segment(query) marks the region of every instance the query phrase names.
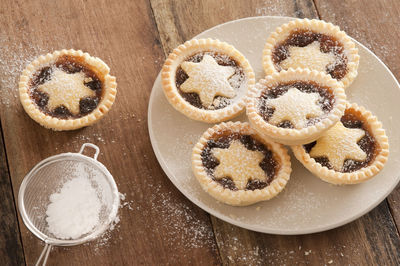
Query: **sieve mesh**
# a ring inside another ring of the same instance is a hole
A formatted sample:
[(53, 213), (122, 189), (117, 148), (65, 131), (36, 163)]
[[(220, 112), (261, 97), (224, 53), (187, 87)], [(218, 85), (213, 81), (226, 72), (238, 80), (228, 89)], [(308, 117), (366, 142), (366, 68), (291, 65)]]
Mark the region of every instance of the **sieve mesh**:
[[(68, 246), (80, 244), (94, 239), (103, 233), (109, 226), (116, 216), (119, 204), (119, 196), (117, 188), (113, 178), (106, 168), (96, 160), (78, 153), (66, 153), (53, 156), (41, 162), (32, 169), (30, 173), (26, 176), (20, 188), (19, 199), (19, 207), (21, 215), (27, 227), (38, 237), (50, 245)], [(99, 224), (90, 232), (76, 239), (65, 240), (57, 238), (49, 232), (46, 220), (46, 213), (47, 207), (50, 203), (50, 195), (54, 193), (59, 192), (64, 183), (83, 173), (87, 176), (96, 192), (102, 206), (99, 218)], [(97, 152), (95, 157), (96, 159), (99, 151), (96, 145), (90, 144), (83, 144), (81, 151), (87, 146), (95, 148)]]

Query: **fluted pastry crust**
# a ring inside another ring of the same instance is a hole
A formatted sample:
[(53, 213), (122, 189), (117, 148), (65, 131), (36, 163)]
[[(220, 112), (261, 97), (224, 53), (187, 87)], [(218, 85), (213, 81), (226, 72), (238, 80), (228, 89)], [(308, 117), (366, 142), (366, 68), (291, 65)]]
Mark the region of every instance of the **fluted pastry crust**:
[[(96, 122), (104, 116), (109, 111), (113, 104), (117, 92), (116, 87), (117, 89), (116, 77), (109, 75), (110, 69), (100, 58), (90, 56), (90, 55), (79, 50), (65, 50), (57, 51), (40, 56), (29, 64), (22, 73), (20, 77), (19, 88), (20, 100), (27, 114), (34, 120), (43, 126), (57, 131), (64, 130), (73, 130), (90, 125)], [(80, 58), (97, 74), (103, 78), (102, 97), (96, 108), (88, 114), (79, 118), (74, 118), (62, 119), (43, 113), (38, 107), (32, 99), (29, 94), (30, 87), (29, 83), (35, 72), (44, 67), (50, 66), (56, 62), (58, 58), (65, 55), (66, 55)]]
[[(316, 139), (327, 130), (339, 121), (344, 112), (346, 104), (346, 96), (341, 84), (326, 74), (316, 71), (311, 71), (308, 69), (290, 69), (287, 71), (284, 70), (280, 72), (272, 74), (261, 80), (253, 87), (249, 89), (246, 106), (248, 119), (253, 128), (262, 136), (276, 142), (288, 145), (295, 145), (309, 143)], [(300, 129), (284, 128), (273, 125), (263, 119), (259, 112), (259, 103), (260, 97), (263, 91), (270, 86), (275, 86), (281, 83), (286, 83), (293, 81), (310, 81), (329, 88), (334, 97), (334, 102), (332, 110), (327, 114), (318, 122), (312, 125)]]
[(310, 171), (315, 175), (325, 181), (334, 184), (355, 184), (363, 182), (373, 177), (382, 170), (388, 158), (389, 152), (389, 143), (385, 131), (382, 127), (382, 125), (374, 115), (363, 107), (353, 103), (351, 104), (347, 104), (347, 109), (352, 109), (361, 114), (361, 116), (366, 124), (372, 136), (376, 141), (378, 145), (378, 151), (373, 161), (367, 166), (353, 172), (346, 172), (346, 173), (333, 170), (326, 167), (317, 162), (307, 153), (302, 145), (294, 146), (291, 147), (296, 158)]
[[(161, 71), (162, 84), (163, 90), (169, 102), (175, 109), (192, 119), (209, 123), (214, 123), (224, 121), (233, 118), (243, 111), (245, 106), (245, 97), (248, 87), (253, 86), (255, 82), (255, 77), (254, 72), (247, 59), (236, 49), (233, 46), (219, 40), (207, 39), (195, 39), (188, 41), (174, 49), (172, 53), (170, 53)], [(232, 103), (220, 109), (212, 110), (198, 108), (192, 105), (181, 96), (176, 85), (176, 71), (187, 58), (201, 52), (209, 52), (207, 51), (218, 52), (228, 56), (235, 60), (243, 70), (245, 78), (236, 95), (233, 99)]]
[(206, 145), (208, 140), (217, 132), (222, 132), (226, 131), (249, 135), (257, 135), (255, 133), (248, 123), (235, 122), (219, 123), (213, 127), (208, 129), (201, 137), (197, 144), (194, 146), (192, 154), (192, 168), (195, 175), (200, 184), (205, 191), (218, 200), (227, 204), (237, 206), (244, 206), (256, 203), (256, 202), (268, 200), (274, 197), (283, 190), (290, 177), (291, 167), (290, 158), (285, 147), (282, 145), (266, 140), (262, 140), (262, 143), (273, 153), (279, 164), (279, 169), (275, 174), (273, 181), (269, 185), (262, 189), (248, 190), (232, 190), (224, 187), (213, 179), (205, 170), (201, 157), (202, 152)]
[(347, 88), (354, 80), (358, 73), (357, 71), (359, 63), (358, 49), (355, 47), (355, 43), (350, 39), (344, 31), (341, 31), (339, 27), (321, 20), (311, 19), (313, 20), (305, 19), (296, 19), (277, 28), (268, 38), (263, 51), (263, 65), (266, 75), (270, 75), (279, 71), (276, 67), (272, 59), (272, 55), (275, 47), (286, 40), (293, 31), (301, 29), (310, 30), (317, 33), (321, 33), (333, 37), (341, 43), (344, 48), (344, 53), (347, 58), (347, 72), (345, 76), (338, 81), (342, 82), (344, 88)]

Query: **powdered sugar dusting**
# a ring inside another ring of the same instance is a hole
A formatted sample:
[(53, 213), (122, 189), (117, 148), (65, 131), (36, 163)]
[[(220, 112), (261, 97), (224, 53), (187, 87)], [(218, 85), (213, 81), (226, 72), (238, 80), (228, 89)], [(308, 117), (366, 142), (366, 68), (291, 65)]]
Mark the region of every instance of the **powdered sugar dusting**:
[(322, 109), (318, 104), (320, 97), (318, 93), (304, 93), (294, 87), (288, 90), (285, 94), (277, 98), (267, 100), (267, 104), (274, 108), (275, 110), (268, 122), (274, 125), (279, 125), (279, 123), (289, 120), (296, 129), (301, 129), (307, 127), (308, 119), (313, 118), (317, 118), (321, 117), (324, 113)]
[(320, 44), (318, 41), (314, 41), (314, 42), (304, 47), (289, 46), (288, 50), (288, 54), (285, 60), (280, 62), (280, 66), (287, 70), (291, 67), (295, 69), (299, 67), (304, 68), (308, 68), (319, 71), (325, 72), (327, 68), (328, 68), (333, 70), (335, 65), (338, 63), (334, 62), (337, 60), (333, 52), (326, 53), (320, 52)]
[[(279, 239), (274, 236), (260, 236), (272, 239), (260, 242), (252, 241), (244, 241), (235, 233), (238, 229), (233, 228), (233, 226), (227, 226), (225, 231), (217, 231), (215, 236), (221, 240), (218, 243), (221, 254), (227, 254), (223, 260), (227, 263), (235, 265), (237, 264), (244, 265), (312, 265), (317, 262), (320, 265), (328, 265), (334, 263), (343, 263), (347, 261), (355, 255), (360, 256), (363, 247), (358, 245), (343, 242), (339, 240), (334, 243), (328, 243), (323, 250), (318, 249), (316, 250), (313, 243), (299, 245), (300, 239), (292, 237), (293, 243), (283, 246), (279, 245)], [(256, 233), (249, 232), (250, 237), (255, 236)], [(261, 242), (268, 243), (262, 246)], [(275, 239), (278, 242), (274, 243)]]
[[(215, 110), (223, 108), (231, 104), (237, 99), (241, 98), (246, 91), (247, 85), (246, 77), (242, 65), (233, 58), (226, 54), (214, 50), (210, 51), (197, 53), (186, 59), (177, 70), (176, 77), (176, 82), (180, 92), (184, 99), (196, 107), (204, 109)], [(192, 95), (188, 93), (196, 93), (196, 95)]]
[(258, 151), (254, 151), (247, 149), (239, 140), (235, 140), (230, 143), (229, 149), (214, 148), (211, 153), (218, 159), (220, 163), (215, 169), (213, 174), (217, 178), (223, 178), (228, 176), (232, 178), (232, 180), (237, 188), (242, 190), (245, 189), (250, 179), (255, 179), (265, 181), (267, 180), (267, 176), (263, 169), (260, 166), (260, 162), (261, 163), (265, 156), (262, 152)]
[[(199, 218), (191, 205), (176, 198), (171, 190), (166, 192), (162, 184), (154, 182), (151, 177), (145, 177), (144, 186), (139, 191), (134, 188), (128, 193), (120, 194), (120, 209), (119, 214), (116, 220), (111, 226), (94, 244), (95, 252), (99, 254), (106, 252), (107, 248), (124, 240), (124, 236), (120, 234), (121, 226), (125, 226), (124, 219), (124, 215), (137, 215), (137, 219), (143, 219), (143, 217), (154, 217), (154, 221), (150, 222), (145, 221), (139, 226), (135, 228), (135, 234), (150, 237), (163, 237), (162, 242), (175, 248), (181, 248), (185, 250), (185, 255), (191, 256), (189, 251), (204, 247), (216, 249), (213, 232), (209, 224), (204, 220)], [(130, 199), (132, 196), (143, 193), (143, 191), (151, 191), (151, 193), (146, 193), (146, 204)], [(171, 260), (175, 260), (180, 259), (171, 253)], [(160, 229), (154, 228), (154, 222), (155, 222)], [(163, 233), (158, 236), (158, 231)]]
[(49, 196), (50, 202), (46, 209), (46, 215), (47, 229), (50, 234), (59, 239), (78, 239), (86, 236), (91, 233), (110, 219), (114, 205), (118, 199), (114, 196), (112, 188), (108, 182), (104, 173), (93, 165), (89, 165), (86, 161), (75, 161), (66, 161), (65, 164), (61, 164), (56, 168), (52, 177), (55, 181), (60, 180), (56, 183), (58, 190)]
[(96, 191), (92, 186), (88, 178), (80, 175), (66, 182), (58, 193), (55, 193), (50, 196), (50, 203), (47, 208), (46, 214), (47, 216), (46, 220), (48, 224), (48, 230), (55, 236), (60, 239), (76, 239), (93, 230), (99, 223), (99, 217), (101, 206), (100, 200), (97, 195)]
[(283, 11), (286, 9), (287, 9), (287, 3), (279, 1), (274, 2), (272, 5), (270, 1), (265, 1), (258, 7), (256, 7), (255, 12), (256, 15), (261, 16), (279, 15), (284, 16), (286, 12)]
[[(189, 253), (191, 249), (206, 247), (215, 248), (214, 235), (209, 223), (198, 217), (190, 204), (176, 199), (171, 191), (165, 192), (163, 190), (161, 184), (155, 185), (147, 183), (147, 185), (151, 186), (154, 191), (149, 199), (151, 207), (152, 213), (157, 213), (160, 215), (163, 222), (160, 226), (162, 227), (162, 231), (168, 233), (162, 237), (165, 237), (164, 242), (173, 245), (177, 245), (188, 250), (184, 253)], [(184, 227), (182, 223), (182, 222), (184, 222)]]
[(47, 105), (50, 110), (53, 110), (63, 105), (73, 114), (75, 115), (79, 114), (80, 110), (80, 100), (86, 97), (92, 97), (96, 96), (95, 91), (86, 86), (85, 83), (88, 82), (90, 78), (86, 77), (83, 72), (79, 72), (71, 74), (64, 71), (60, 69), (52, 67), (50, 79), (37, 87), (38, 91), (45, 93), (49, 96)]
[(235, 72), (234, 68), (227, 66), (220, 66), (211, 55), (205, 54), (201, 62), (197, 63), (189, 62), (183, 62), (181, 65), (182, 69), (186, 72), (189, 77), (184, 83), (180, 85), (180, 90), (186, 93), (190, 93), (194, 92), (199, 95), (201, 102), (204, 107), (208, 108), (212, 105), (214, 97), (218, 95), (230, 98), (233, 98), (236, 94), (232, 87), (228, 84), (228, 78), (232, 76)]
[[(31, 61), (35, 59), (38, 55), (46, 53), (45, 50), (40, 47), (34, 46), (33, 45), (27, 46), (22, 43), (12, 43), (12, 48), (9, 40), (4, 35), (0, 35), (0, 66), (1, 78), (0, 82), (1, 92), (1, 104), (8, 107), (14, 107), (19, 104), (18, 96), (18, 87), (19, 77), (23, 70)], [(7, 110), (12, 110), (16, 111), (19, 109), (13, 108), (7, 108)]]
[(319, 157), (326, 156), (329, 160), (331, 166), (337, 171), (343, 171), (344, 167), (344, 163), (346, 159), (353, 159), (359, 161), (363, 161), (367, 159), (367, 154), (361, 148), (357, 143), (364, 137), (366, 133), (363, 129), (355, 128), (346, 128), (340, 121), (325, 133), (322, 137), (318, 139), (316, 144), (310, 152), (310, 156), (314, 157)]
[(89, 243), (86, 245), (93, 245), (94, 247), (94, 251), (98, 254), (102, 253), (105, 249), (109, 248), (113, 236), (115, 235), (119, 235), (119, 237), (113, 240), (115, 241), (119, 241), (123, 240), (123, 238), (119, 232), (120, 230), (121, 215), (121, 211), (124, 209), (129, 209), (127, 210), (132, 211), (133, 209), (132, 204), (133, 206), (133, 200), (128, 199), (126, 194), (120, 193), (119, 194), (120, 200), (120, 204), (119, 208), (120, 208), (116, 217), (111, 223), (109, 229), (102, 234), (93, 244)]

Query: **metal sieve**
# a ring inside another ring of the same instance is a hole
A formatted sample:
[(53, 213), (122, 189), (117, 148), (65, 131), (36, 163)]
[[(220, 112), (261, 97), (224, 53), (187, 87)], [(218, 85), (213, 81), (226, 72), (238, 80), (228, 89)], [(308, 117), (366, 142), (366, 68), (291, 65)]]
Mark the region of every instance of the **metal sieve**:
[[(43, 265), (46, 264), (52, 246), (71, 246), (81, 244), (95, 239), (103, 234), (115, 219), (118, 211), (120, 201), (117, 186), (112, 176), (103, 164), (96, 160), (100, 151), (96, 145), (89, 143), (84, 143), (78, 153), (64, 153), (47, 158), (36, 165), (25, 177), (19, 189), (18, 202), (19, 210), (24, 223), (31, 232), (37, 237), (45, 242), (45, 246), (36, 264), (37, 266), (43, 259)], [(78, 167), (85, 170), (91, 184), (96, 190), (97, 195), (102, 205), (99, 217), (99, 224), (90, 232), (81, 236), (76, 239), (60, 239), (54, 236), (48, 229), (48, 225), (46, 221), (46, 213), (47, 207), (50, 203), (50, 195), (59, 191), (65, 182), (72, 179), (74, 176), (73, 171)], [(94, 149), (95, 153), (93, 158), (86, 156), (82, 154), (86, 147), (90, 147)]]

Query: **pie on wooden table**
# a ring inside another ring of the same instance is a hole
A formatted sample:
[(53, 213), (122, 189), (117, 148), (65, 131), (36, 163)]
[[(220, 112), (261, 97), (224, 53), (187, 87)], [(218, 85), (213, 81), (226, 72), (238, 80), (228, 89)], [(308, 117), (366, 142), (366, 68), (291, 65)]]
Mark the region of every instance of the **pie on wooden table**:
[(348, 104), (344, 115), (338, 123), (326, 132), (318, 139), (311, 143), (303, 145), (293, 146), (292, 149), (297, 159), (309, 170), (315, 175), (330, 183), (337, 184), (353, 184), (362, 182), (371, 178), (380, 172), (388, 158), (389, 150), (389, 145), (387, 137), (381, 123), (368, 111), (364, 108), (354, 103)]
[(271, 199), (283, 190), (290, 177), (291, 169), (290, 157), (288, 156), (287, 151), (282, 145), (266, 140), (258, 136), (252, 129), (248, 123), (234, 122), (229, 122), (216, 125), (205, 132), (193, 149), (192, 158), (192, 166), (194, 173), (203, 189), (212, 196), (218, 200), (227, 204), (237, 206), (246, 206), (257, 202)]
[(43, 126), (55, 130), (71, 130), (90, 125), (102, 118), (110, 109), (115, 99), (117, 83), (115, 78), (109, 74), (109, 68), (101, 59), (91, 56), (87, 53), (70, 49), (72, 50), (66, 50), (56, 51), (39, 57), (28, 65), (23, 72), (20, 78), (19, 86), (20, 100), (25, 110), (31, 118)]
[(338, 122), (344, 112), (346, 104), (346, 98), (342, 84), (333, 79), (328, 75), (322, 72), (312, 71), (308, 69), (289, 69), (271, 75), (259, 81), (256, 85), (249, 89), (247, 100), (247, 116), (254, 130), (258, 132), (262, 137), (287, 145), (295, 145), (308, 143), (316, 139), (320, 136), (327, 130)]
[(344, 88), (347, 88), (353, 81), (357, 75), (359, 60), (358, 50), (355, 46), (355, 43), (337, 26), (320, 20), (298, 19), (278, 27), (269, 37), (263, 51), (263, 66), (267, 75), (291, 68), (306, 68), (323, 72), (330, 75), (333, 78), (343, 83)]
[(174, 108), (190, 118), (196, 120), (211, 123), (223, 121), (231, 118), (237, 115), (244, 110), (245, 105), (244, 100), (248, 87), (255, 84), (254, 73), (247, 59), (237, 50), (232, 46), (224, 42), (218, 40), (208, 39), (193, 39), (177, 47), (168, 57), (161, 71), (163, 90), (168, 100)]

